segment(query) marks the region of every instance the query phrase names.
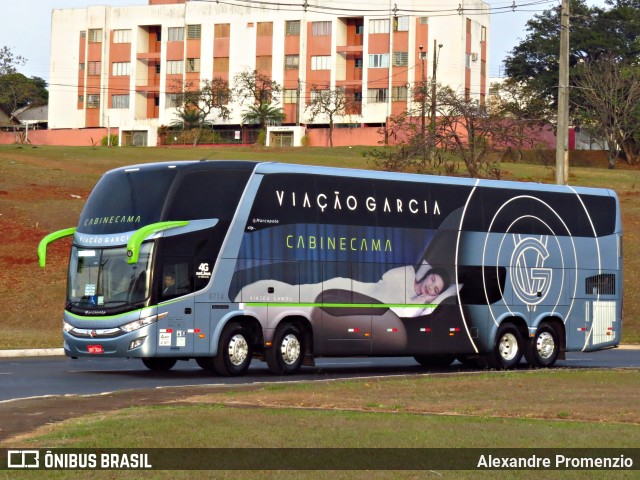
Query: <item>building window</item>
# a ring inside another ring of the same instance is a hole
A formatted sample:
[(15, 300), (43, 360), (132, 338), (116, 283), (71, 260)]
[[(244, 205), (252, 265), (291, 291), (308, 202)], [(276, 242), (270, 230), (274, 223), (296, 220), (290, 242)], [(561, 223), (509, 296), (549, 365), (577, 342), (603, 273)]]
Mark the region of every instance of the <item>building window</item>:
[(115, 76), (126, 76), (130, 75), (130, 66), (131, 66), (130, 62), (113, 62), (112, 65), (112, 75)]
[(429, 17), (420, 17), (419, 22), (422, 25), (428, 25), (429, 23)]
[(113, 43), (116, 44), (126, 44), (131, 43), (131, 30), (129, 29), (116, 29), (118, 30), (114, 30), (113, 39)]
[(187, 25), (187, 39), (200, 39), (201, 37), (201, 25), (199, 24), (197, 25)]
[(389, 34), (389, 19), (370, 19), (369, 22), (369, 34)]
[(161, 72), (161, 65), (160, 63), (156, 63), (155, 66), (155, 72), (156, 74), (160, 74)]
[(80, 31), (80, 38), (82, 39), (86, 38), (86, 31)]
[(293, 55), (285, 55), (285, 69), (298, 69), (299, 67), (299, 55), (295, 54)]
[(389, 68), (389, 53), (383, 54), (369, 54), (369, 68)]
[(312, 23), (312, 36), (322, 36), (331, 35), (331, 21), (317, 21)]
[(184, 27), (169, 27), (168, 30), (168, 42), (183, 41), (184, 39)]
[(327, 99), (329, 90), (325, 89), (315, 89), (310, 92), (311, 93), (310, 98), (311, 102), (322, 101), (322, 99)]
[(263, 71), (267, 70), (271, 70), (272, 66), (272, 57), (270, 56), (257, 56), (256, 59), (256, 69), (259, 70)]
[(408, 52), (394, 52), (393, 55), (393, 66), (408, 66)]
[(88, 95), (87, 96), (87, 108), (99, 108), (100, 106), (100, 95), (98, 94), (90, 94)]
[(112, 103), (111, 107), (114, 109), (128, 109), (129, 107), (129, 103), (130, 95), (126, 94), (127, 95), (112, 95), (111, 99)]
[(174, 108), (180, 106), (182, 98), (182, 94), (178, 93), (167, 93), (165, 99), (165, 104), (166, 108)]
[(465, 68), (470, 68), (471, 66), (471, 53), (466, 53), (465, 56)]
[(213, 71), (216, 73), (227, 73), (229, 70), (229, 57), (215, 57), (214, 60), (213, 67)]
[(200, 58), (187, 58), (186, 61), (185, 68), (187, 73), (201, 72), (200, 71)]
[(363, 68), (363, 58), (355, 58), (354, 60), (354, 64), (355, 68), (359, 69)]
[(398, 32), (401, 31), (408, 31), (409, 29), (409, 17), (405, 16), (401, 17), (396, 17), (394, 20), (394, 31)]
[(292, 21), (286, 21), (285, 24), (285, 35), (292, 36), (299, 36), (300, 34), (300, 21), (298, 20), (294, 20)]
[(88, 34), (88, 39), (89, 43), (101, 43), (102, 41), (102, 29), (89, 29)]
[(230, 26), (229, 22), (224, 24), (215, 24), (214, 27), (214, 38), (229, 38), (230, 36)]
[(257, 22), (257, 36), (272, 36), (273, 34), (273, 23), (271, 22)]
[(84, 104), (84, 95), (78, 95), (78, 103), (80, 104)]
[(79, 70), (84, 71), (85, 69), (85, 63), (80, 63), (79, 66)]
[(181, 60), (178, 60), (174, 61), (167, 61), (167, 74), (182, 74), (183, 72), (183, 68), (184, 62)]
[(481, 36), (480, 41), (482, 42), (486, 42), (486, 34), (487, 30), (486, 27), (482, 26), (481, 29)]
[(368, 103), (383, 103), (387, 101), (388, 93), (388, 89), (384, 88), (378, 88), (374, 89), (368, 89)]
[(283, 102), (286, 104), (293, 104), (297, 103), (297, 90), (295, 89), (285, 89), (283, 92)]
[(311, 70), (331, 70), (331, 56), (311, 56)]
[(97, 76), (101, 74), (101, 62), (97, 61), (90, 61), (92, 62), (88, 62), (88, 75), (93, 76)]
[(408, 94), (408, 90), (406, 86), (395, 86), (393, 87), (392, 88), (392, 100), (395, 101), (406, 101), (407, 99)]

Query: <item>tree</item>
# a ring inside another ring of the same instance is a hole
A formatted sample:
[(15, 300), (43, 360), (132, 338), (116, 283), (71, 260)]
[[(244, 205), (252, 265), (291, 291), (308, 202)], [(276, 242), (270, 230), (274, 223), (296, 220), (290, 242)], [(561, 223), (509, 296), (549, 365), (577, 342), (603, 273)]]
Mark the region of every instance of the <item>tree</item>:
[[(594, 7), (587, 6), (583, 0), (571, 0), (570, 8), (571, 18), (570, 59), (569, 57), (570, 72), (580, 62), (593, 61), (603, 55), (615, 54), (622, 58), (635, 58), (640, 52), (640, 44), (638, 35), (640, 16), (639, 0), (618, 0), (609, 11)], [(506, 75), (514, 80), (525, 83), (535, 94), (555, 107), (557, 100), (559, 39), (560, 35), (560, 8), (559, 6), (535, 16), (527, 22), (527, 36), (520, 44), (513, 48), (505, 60)]]
[(246, 70), (237, 74), (234, 78), (233, 85), (233, 95), (238, 100), (241, 105), (250, 104), (243, 114), (249, 123), (257, 123), (262, 130), (270, 121), (282, 121), (283, 117), (281, 110), (275, 107), (279, 102), (279, 96), (282, 91), (282, 87), (268, 76), (256, 70)]
[(26, 59), (23, 57), (18, 55), (14, 55), (11, 49), (7, 46), (3, 46), (0, 50), (0, 76), (9, 74), (13, 74), (17, 72), (17, 67), (22, 66), (26, 64)]
[(608, 144), (608, 167), (614, 169), (620, 147), (629, 163), (636, 164), (640, 162), (638, 147), (640, 143), (640, 105), (637, 100), (640, 96), (640, 67), (629, 62), (621, 61), (610, 54), (592, 62), (586, 62), (578, 67), (577, 88), (580, 93), (580, 102), (578, 114), (582, 124), (594, 137), (604, 139)]
[(16, 109), (30, 105), (35, 106), (45, 105), (48, 100), (48, 93), (46, 89), (46, 82), (42, 79), (38, 77), (28, 78), (22, 74), (18, 73), (8, 73), (0, 76), (0, 106), (5, 112), (10, 113), (15, 111)]
[(177, 101), (176, 114), (186, 130), (197, 128), (198, 132), (194, 139), (194, 145), (197, 144), (202, 129), (206, 126), (211, 126), (213, 121), (217, 118), (224, 120), (229, 118), (231, 111), (228, 106), (230, 98), (230, 90), (227, 81), (220, 77), (216, 77), (211, 80), (206, 79), (202, 81), (200, 85), (196, 85), (192, 82), (185, 82), (181, 87), (181, 91), (177, 97)]
[(470, 176), (475, 178), (483, 176), (500, 178), (500, 167), (493, 159), (491, 154), (498, 150), (506, 148), (515, 144), (521, 145), (527, 141), (531, 142), (518, 126), (519, 123), (487, 112), (485, 108), (480, 106), (478, 100), (469, 100), (463, 95), (458, 94), (448, 87), (440, 87), (440, 93), (437, 124), (438, 141), (442, 146), (444, 150), (453, 152), (462, 159)]
[(268, 124), (278, 124), (282, 122), (285, 116), (281, 108), (272, 105), (266, 104), (262, 104), (250, 105), (243, 111), (242, 118), (244, 124), (257, 124), (262, 128)]
[(344, 115), (353, 110), (356, 104), (354, 94), (346, 92), (345, 88), (325, 89), (318, 89), (315, 85), (311, 91), (311, 97), (306, 109), (310, 113), (309, 122), (314, 122), (317, 117), (321, 115), (325, 115), (329, 122), (329, 134), (330, 146), (333, 146), (333, 133), (335, 120), (337, 116)]

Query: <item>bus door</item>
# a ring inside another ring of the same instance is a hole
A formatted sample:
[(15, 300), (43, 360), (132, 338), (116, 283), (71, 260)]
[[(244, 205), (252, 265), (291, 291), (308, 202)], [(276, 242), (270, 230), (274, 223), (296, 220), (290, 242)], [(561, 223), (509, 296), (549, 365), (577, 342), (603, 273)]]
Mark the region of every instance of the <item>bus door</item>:
[(160, 259), (158, 289), (159, 306), (158, 313), (168, 312), (167, 316), (159, 320), (158, 326), (157, 352), (159, 356), (166, 355), (189, 354), (193, 353), (195, 332), (194, 328), (195, 320), (195, 310), (193, 290), (193, 268), (191, 259), (187, 257), (165, 257)]

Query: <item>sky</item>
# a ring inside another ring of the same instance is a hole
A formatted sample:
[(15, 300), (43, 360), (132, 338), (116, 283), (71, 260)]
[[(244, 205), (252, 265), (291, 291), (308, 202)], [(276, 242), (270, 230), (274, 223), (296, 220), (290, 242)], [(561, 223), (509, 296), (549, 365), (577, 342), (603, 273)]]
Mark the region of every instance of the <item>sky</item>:
[[(50, 25), (52, 9), (75, 8), (85, 8), (91, 5), (126, 6), (147, 5), (149, 0), (4, 0), (2, 7), (4, 17), (3, 26), (0, 30), (0, 47), (8, 46), (15, 55), (19, 55), (27, 59), (27, 64), (17, 70), (29, 77), (36, 76), (49, 80)], [(508, 52), (526, 36), (525, 26), (528, 19), (537, 13), (541, 13), (559, 4), (559, 0), (486, 0), (496, 12), (491, 15), (490, 34), (490, 56), (489, 77), (503, 76), (502, 61)], [(589, 0), (588, 4), (603, 5), (603, 0)], [(438, 6), (425, 0), (424, 4), (434, 8)], [(516, 9), (506, 8), (516, 4)]]

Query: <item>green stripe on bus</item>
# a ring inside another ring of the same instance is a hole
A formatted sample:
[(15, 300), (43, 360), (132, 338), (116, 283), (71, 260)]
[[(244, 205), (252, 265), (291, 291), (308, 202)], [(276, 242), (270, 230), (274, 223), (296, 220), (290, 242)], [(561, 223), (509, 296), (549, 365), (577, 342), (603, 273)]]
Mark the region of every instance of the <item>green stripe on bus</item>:
[(427, 308), (435, 308), (437, 304), (354, 304), (332, 303), (292, 303), (270, 302), (242, 302), (244, 305), (252, 307), (261, 307), (265, 306), (276, 307), (311, 307), (334, 308), (412, 308), (420, 309)]

